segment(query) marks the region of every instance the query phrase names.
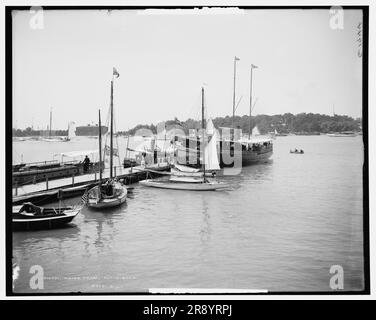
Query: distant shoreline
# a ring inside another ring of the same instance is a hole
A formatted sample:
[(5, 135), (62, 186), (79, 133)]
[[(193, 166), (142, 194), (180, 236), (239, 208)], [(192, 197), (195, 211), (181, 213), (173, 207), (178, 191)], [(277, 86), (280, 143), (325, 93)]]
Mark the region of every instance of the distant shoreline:
[[(345, 115), (335, 115), (331, 116), (322, 114), (302, 113), (294, 115), (290, 113), (285, 114), (269, 115), (257, 115), (252, 117), (252, 128), (257, 126), (261, 134), (266, 134), (277, 131), (280, 134), (315, 135), (338, 132), (351, 131), (358, 132), (362, 132), (362, 118), (355, 118)], [(189, 129), (199, 129), (201, 125), (199, 120), (189, 119), (185, 121), (180, 121), (176, 118), (172, 120), (165, 121), (164, 125), (165, 129), (178, 128), (188, 133)], [(46, 136), (46, 130), (34, 130), (30, 127), (23, 130), (13, 128), (12, 137), (35, 137)], [(118, 135), (134, 135), (139, 129), (146, 129), (156, 134), (159, 124), (153, 125), (139, 124), (127, 131), (117, 131)], [(249, 133), (249, 115), (234, 116), (234, 127), (241, 129), (245, 133)], [(225, 127), (232, 127), (232, 118), (231, 116), (213, 118), (213, 122), (216, 128)], [(68, 136), (68, 130), (56, 130), (51, 133), (51, 136)]]

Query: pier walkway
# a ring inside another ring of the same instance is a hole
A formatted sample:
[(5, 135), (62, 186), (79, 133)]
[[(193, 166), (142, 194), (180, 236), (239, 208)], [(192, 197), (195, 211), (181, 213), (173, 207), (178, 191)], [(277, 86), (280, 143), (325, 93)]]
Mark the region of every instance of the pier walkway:
[[(12, 196), (13, 194), (13, 203), (33, 196), (38, 196), (47, 195), (55, 193), (60, 189), (64, 190), (65, 189), (74, 190), (72, 189), (82, 190), (82, 187), (94, 184), (99, 180), (99, 174), (97, 171), (96, 173), (92, 173), (69, 177), (68, 177), (40, 182), (33, 184), (25, 185), (17, 187), (13, 187)], [(146, 174), (143, 167), (139, 166), (129, 168), (115, 167), (113, 173), (114, 177), (124, 181), (127, 184), (139, 181), (140, 180), (145, 179)], [(169, 169), (169, 164), (165, 162), (163, 163), (148, 165), (145, 167), (154, 171), (164, 171)], [(108, 179), (110, 175), (109, 169), (105, 169), (102, 174), (102, 179)]]

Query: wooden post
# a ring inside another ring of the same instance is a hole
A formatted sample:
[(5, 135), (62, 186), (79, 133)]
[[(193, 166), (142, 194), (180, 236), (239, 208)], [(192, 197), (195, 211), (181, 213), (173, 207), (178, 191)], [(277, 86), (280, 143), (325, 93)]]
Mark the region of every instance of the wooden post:
[(95, 170), (94, 174), (95, 172), (95, 182), (97, 179), (97, 174)]
[(19, 195), (18, 194), (18, 183), (16, 180), (15, 185), (15, 196)]
[(115, 165), (114, 170), (114, 177), (118, 176), (117, 175), (116, 172), (116, 168), (117, 168)]
[(72, 186), (74, 186), (74, 172), (72, 175)]
[(46, 190), (50, 189), (49, 188), (48, 183), (48, 176), (46, 176)]

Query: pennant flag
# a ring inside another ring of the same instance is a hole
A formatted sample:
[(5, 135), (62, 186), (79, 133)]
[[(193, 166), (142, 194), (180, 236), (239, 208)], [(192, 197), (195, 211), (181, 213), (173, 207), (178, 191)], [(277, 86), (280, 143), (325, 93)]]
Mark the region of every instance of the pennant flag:
[(235, 56), (235, 61), (239, 61), (241, 59)]
[(258, 66), (251, 64), (251, 67), (254, 68), (258, 68)]
[(115, 78), (118, 78), (120, 76), (118, 72), (114, 66), (113, 68), (113, 75), (117, 77)]

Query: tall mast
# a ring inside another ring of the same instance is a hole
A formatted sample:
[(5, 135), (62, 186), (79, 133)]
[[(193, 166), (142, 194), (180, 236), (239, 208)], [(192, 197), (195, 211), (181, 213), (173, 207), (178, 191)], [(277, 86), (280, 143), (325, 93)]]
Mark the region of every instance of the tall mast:
[(204, 175), (204, 181), (205, 179), (205, 116), (204, 111), (205, 113), (204, 106), (204, 87), (202, 87), (202, 143), (201, 147), (202, 151), (202, 156), (203, 160), (202, 163)]
[(235, 102), (236, 92), (235, 94), (236, 88), (236, 62), (238, 59), (235, 55), (234, 60), (234, 69), (233, 90), (233, 108), (232, 123), (232, 127), (234, 130), (234, 124), (235, 108)]
[(252, 98), (253, 80), (253, 69), (258, 67), (252, 64), (251, 63), (251, 67), (250, 84), (250, 106), (249, 123), (249, 138), (251, 137), (252, 133), (252, 122), (251, 118), (252, 110)]
[(113, 177), (113, 78), (111, 81), (111, 96), (110, 113), (111, 111), (110, 120), (110, 179), (114, 178)]
[(50, 111), (50, 118), (49, 133), (49, 137), (51, 137), (51, 133), (52, 119), (52, 108)]
[(99, 185), (101, 185), (102, 181), (102, 141), (101, 124), (101, 114), (99, 109)]
[(252, 122), (251, 118), (252, 110), (252, 78), (253, 70), (253, 66), (251, 66), (250, 84), (250, 106), (249, 123), (249, 138), (251, 137), (252, 131), (251, 132), (252, 128)]

